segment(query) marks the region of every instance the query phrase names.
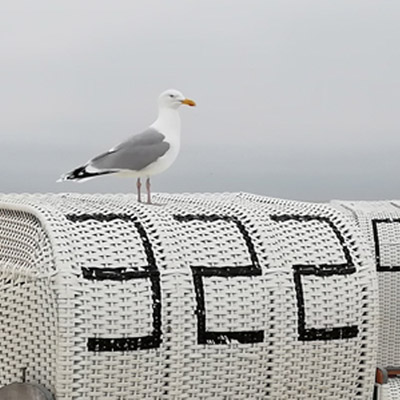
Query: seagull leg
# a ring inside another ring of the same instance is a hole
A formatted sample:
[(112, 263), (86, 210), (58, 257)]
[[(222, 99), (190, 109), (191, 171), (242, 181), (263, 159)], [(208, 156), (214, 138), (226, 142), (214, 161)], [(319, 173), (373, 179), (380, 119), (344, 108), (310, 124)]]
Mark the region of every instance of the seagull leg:
[(140, 178), (137, 178), (136, 184), (137, 192), (137, 200), (140, 204), (141, 202), (141, 183)]
[(147, 202), (148, 204), (152, 204), (151, 199), (151, 188), (150, 179), (149, 176), (146, 180), (147, 197)]

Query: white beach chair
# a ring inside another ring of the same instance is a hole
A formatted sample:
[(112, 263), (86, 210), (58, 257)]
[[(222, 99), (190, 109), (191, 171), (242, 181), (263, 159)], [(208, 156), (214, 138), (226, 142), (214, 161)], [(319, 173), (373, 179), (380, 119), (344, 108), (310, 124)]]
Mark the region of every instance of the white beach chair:
[(376, 364), (376, 276), (370, 256), (354, 222), (330, 206), (279, 200), (244, 194), (198, 195), (158, 195), (153, 198), (160, 206), (140, 205), (131, 195), (4, 195), (0, 197), (0, 369), (0, 387), (19, 381), (22, 369), (26, 368), (26, 382), (43, 385), (59, 400), (188, 400), (371, 400)]

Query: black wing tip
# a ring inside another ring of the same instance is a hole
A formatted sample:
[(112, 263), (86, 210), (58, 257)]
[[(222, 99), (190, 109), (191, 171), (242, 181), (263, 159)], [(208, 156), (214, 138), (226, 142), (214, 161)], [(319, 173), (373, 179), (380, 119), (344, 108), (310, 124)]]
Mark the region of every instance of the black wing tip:
[(78, 181), (93, 178), (98, 176), (105, 175), (113, 173), (115, 173), (115, 171), (107, 171), (93, 172), (89, 172), (86, 170), (86, 166), (81, 166), (83, 167), (79, 167), (72, 171), (62, 176), (58, 181)]

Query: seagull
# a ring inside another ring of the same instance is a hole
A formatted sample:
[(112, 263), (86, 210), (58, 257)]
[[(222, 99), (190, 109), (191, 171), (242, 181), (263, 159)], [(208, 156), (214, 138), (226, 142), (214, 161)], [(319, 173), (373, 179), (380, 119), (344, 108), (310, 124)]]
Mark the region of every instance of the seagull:
[(150, 177), (163, 172), (173, 164), (180, 150), (180, 118), (178, 110), (181, 105), (195, 106), (197, 104), (192, 100), (187, 98), (180, 92), (174, 89), (170, 89), (162, 92), (158, 99), (158, 116), (154, 123), (141, 133), (134, 135), (107, 151), (91, 159), (83, 165), (61, 176), (58, 182), (65, 181), (85, 181), (100, 176), (114, 174), (136, 177), (137, 198), (138, 202), (142, 202), (141, 195), (141, 178), (146, 178), (147, 203), (152, 205)]

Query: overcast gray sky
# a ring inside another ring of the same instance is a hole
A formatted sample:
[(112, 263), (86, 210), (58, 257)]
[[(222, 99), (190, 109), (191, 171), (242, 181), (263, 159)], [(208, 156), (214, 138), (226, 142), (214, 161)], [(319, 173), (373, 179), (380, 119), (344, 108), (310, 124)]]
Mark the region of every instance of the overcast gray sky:
[(196, 108), (182, 108), (182, 147), (178, 159), (168, 171), (153, 179), (153, 191), (184, 192), (247, 191), (271, 196), (305, 200), (399, 198), (400, 102), (400, 2), (381, 0), (240, 0), (126, 0), (39, 0), (33, 1), (3, 0), (0, 13), (0, 82), (1, 192), (133, 192), (135, 187), (133, 179), (106, 177), (83, 183), (54, 183), (60, 175), (149, 125), (156, 116), (156, 97), (166, 88), (177, 88), (199, 104)]

